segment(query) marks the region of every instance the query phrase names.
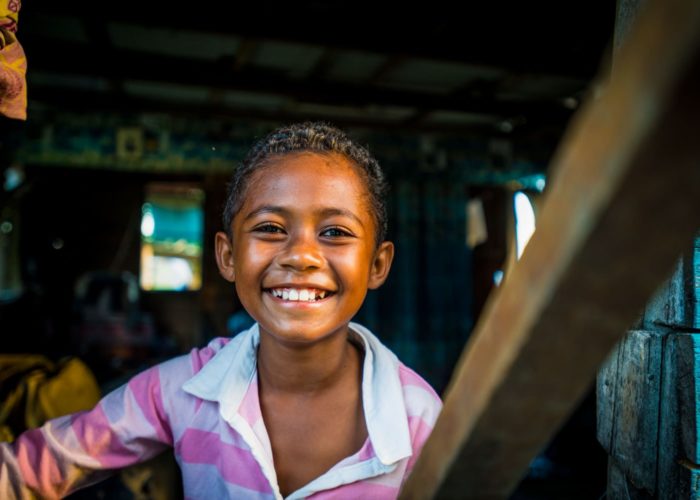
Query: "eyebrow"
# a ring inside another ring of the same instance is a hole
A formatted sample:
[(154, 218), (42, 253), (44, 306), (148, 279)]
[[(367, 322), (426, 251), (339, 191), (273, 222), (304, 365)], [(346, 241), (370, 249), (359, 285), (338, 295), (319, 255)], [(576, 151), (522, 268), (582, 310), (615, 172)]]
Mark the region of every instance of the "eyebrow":
[(279, 206), (269, 205), (264, 205), (257, 208), (249, 213), (245, 216), (244, 220), (248, 220), (253, 218), (261, 214), (271, 213), (273, 214), (286, 215), (290, 212), (284, 208)]
[(324, 217), (339, 216), (344, 216), (352, 219), (358, 223), (361, 227), (365, 227), (363, 223), (358, 216), (350, 211), (344, 209), (336, 208), (326, 208), (318, 211), (319, 214)]
[[(257, 208), (246, 215), (244, 220), (248, 220), (262, 214), (276, 214), (282, 216), (289, 216), (292, 212), (284, 207), (272, 205), (264, 205)], [(333, 207), (318, 209), (315, 213), (323, 217), (340, 216), (344, 216), (352, 219), (362, 227), (364, 227), (362, 220), (356, 215), (350, 211), (344, 209)]]

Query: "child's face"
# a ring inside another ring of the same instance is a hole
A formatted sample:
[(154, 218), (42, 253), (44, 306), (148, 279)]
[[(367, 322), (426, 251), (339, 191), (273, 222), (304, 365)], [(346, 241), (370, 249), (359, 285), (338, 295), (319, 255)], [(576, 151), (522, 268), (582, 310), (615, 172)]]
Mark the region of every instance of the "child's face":
[(310, 343), (346, 329), (348, 323), (361, 306), (368, 289), (380, 286), (387, 277), (393, 256), (393, 245), (387, 241), (376, 247), (375, 236), (376, 229), (365, 183), (354, 167), (343, 156), (309, 153), (293, 153), (274, 159), (251, 176), (243, 205), (234, 218), (231, 229), (232, 241), (223, 233), (217, 233), (216, 247), (217, 259), (223, 277), (236, 283), (238, 295), (244, 307), (260, 324), (262, 330), (285, 342)]

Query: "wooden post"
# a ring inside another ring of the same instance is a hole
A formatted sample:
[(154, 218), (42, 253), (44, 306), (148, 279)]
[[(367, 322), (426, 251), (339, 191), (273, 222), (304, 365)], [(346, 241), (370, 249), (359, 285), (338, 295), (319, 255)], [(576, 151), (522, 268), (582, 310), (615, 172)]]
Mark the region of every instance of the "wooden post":
[(615, 76), (599, 98), (587, 102), (575, 119), (553, 162), (555, 176), (543, 207), (537, 231), (517, 266), (487, 305), (459, 363), (446, 394), (444, 409), (402, 494), (403, 499), (452, 498), (504, 498), (514, 489), (530, 462), (577, 404), (615, 343), (639, 315), (654, 290), (670, 272), (680, 252), (688, 246), (697, 227), (700, 210), (700, 140), (696, 137), (700, 126), (700, 3), (694, 0), (654, 0), (640, 15), (616, 61)]

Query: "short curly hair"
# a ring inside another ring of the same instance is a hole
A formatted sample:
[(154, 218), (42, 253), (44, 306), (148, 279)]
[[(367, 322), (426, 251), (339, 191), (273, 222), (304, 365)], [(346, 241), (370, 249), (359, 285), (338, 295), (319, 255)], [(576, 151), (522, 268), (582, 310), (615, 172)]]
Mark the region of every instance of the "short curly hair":
[(224, 228), (230, 233), (232, 221), (242, 206), (251, 175), (265, 164), (269, 159), (287, 154), (301, 152), (312, 152), (322, 154), (341, 154), (356, 166), (367, 187), (376, 229), (376, 244), (385, 240), (387, 228), (387, 214), (385, 201), (388, 189), (384, 174), (377, 160), (363, 147), (352, 140), (342, 130), (323, 122), (304, 122), (278, 128), (254, 144), (243, 161), (235, 170), (228, 186), (227, 197), (223, 215)]

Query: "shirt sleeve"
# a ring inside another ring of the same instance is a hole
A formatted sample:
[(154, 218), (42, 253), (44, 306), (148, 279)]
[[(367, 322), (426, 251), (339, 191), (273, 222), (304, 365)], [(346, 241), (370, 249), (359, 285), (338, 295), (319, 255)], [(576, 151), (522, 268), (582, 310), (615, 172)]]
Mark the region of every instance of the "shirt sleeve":
[(0, 443), (0, 498), (6, 499), (21, 498), (60, 498), (79, 488), (102, 480), (113, 470), (147, 460), (172, 445), (172, 434), (169, 420), (164, 410), (159, 367), (156, 366), (137, 375), (127, 383), (104, 397), (94, 409), (50, 420), (40, 428), (27, 431), (21, 435), (12, 443)]
[(413, 469), (425, 443), (430, 435), (442, 408), (442, 401), (429, 384), (413, 371), (405, 366), (400, 367), (400, 378), (402, 382), (413, 452), (408, 461), (404, 481)]

